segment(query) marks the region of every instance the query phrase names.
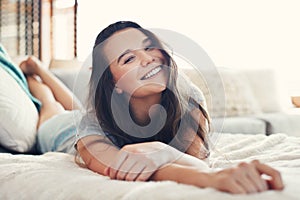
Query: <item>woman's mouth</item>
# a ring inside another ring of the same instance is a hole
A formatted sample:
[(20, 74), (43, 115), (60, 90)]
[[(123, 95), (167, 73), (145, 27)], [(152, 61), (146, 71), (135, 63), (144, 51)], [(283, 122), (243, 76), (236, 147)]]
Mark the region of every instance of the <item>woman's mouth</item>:
[(141, 78), (141, 80), (147, 80), (147, 79), (151, 78), (157, 74), (162, 70), (162, 66), (161, 65), (153, 69)]

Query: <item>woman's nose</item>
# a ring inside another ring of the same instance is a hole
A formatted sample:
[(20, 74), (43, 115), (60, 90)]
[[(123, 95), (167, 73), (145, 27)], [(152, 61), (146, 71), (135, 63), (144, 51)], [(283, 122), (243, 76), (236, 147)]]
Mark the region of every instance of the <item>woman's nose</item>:
[(149, 64), (154, 61), (154, 60), (153, 56), (148, 53), (148, 52), (144, 50), (140, 50), (139, 53), (140, 58), (141, 62), (141, 65), (144, 67), (148, 65)]

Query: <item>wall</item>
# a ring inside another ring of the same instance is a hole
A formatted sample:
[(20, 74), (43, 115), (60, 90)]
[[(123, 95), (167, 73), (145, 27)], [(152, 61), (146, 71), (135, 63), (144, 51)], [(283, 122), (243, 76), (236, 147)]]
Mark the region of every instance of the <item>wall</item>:
[(107, 1), (79, 0), (78, 31), (78, 54), (80, 59), (84, 59), (92, 49), (93, 43), (96, 36), (101, 29), (113, 22), (119, 20), (132, 20), (137, 22), (147, 28), (159, 28), (170, 29), (181, 33), (196, 41), (209, 55), (217, 66), (222, 66), (236, 68), (274, 68), (280, 75), (289, 93), (300, 95), (300, 61), (299, 57), (300, 51), (300, 1), (296, 0), (213, 0), (208, 1), (204, 0), (188, 0), (184, 1), (164, 0), (153, 0), (149, 1), (137, 0), (129, 0), (123, 1), (111, 0)]

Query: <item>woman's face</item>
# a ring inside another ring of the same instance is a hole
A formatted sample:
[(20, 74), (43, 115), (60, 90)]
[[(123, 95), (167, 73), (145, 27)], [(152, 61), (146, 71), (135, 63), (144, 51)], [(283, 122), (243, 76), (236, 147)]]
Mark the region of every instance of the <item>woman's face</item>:
[(124, 93), (132, 97), (145, 97), (151, 95), (160, 93), (167, 88), (168, 76), (167, 62), (163, 54), (158, 48), (154, 47), (150, 39), (142, 32), (136, 29), (129, 28), (117, 32), (110, 37), (104, 47), (105, 56), (109, 62), (111, 72), (113, 76), (115, 84), (117, 88), (116, 91), (119, 93)]

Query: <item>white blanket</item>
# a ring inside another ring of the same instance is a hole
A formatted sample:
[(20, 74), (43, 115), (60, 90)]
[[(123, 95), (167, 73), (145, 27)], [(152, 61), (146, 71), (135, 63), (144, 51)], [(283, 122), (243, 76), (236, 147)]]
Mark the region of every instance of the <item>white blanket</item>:
[(261, 200), (270, 199), (300, 199), (300, 191), (298, 188), (300, 184), (300, 138), (293, 137), (289, 137), (283, 134), (277, 134), (269, 136), (259, 135), (223, 134), (219, 139), (216, 148), (218, 150), (213, 152), (210, 159), (211, 168), (223, 168), (231, 166), (242, 161), (249, 161), (255, 159), (265, 162), (281, 171), (285, 186), (284, 191), (269, 191), (261, 193), (249, 195), (233, 195), (226, 193), (220, 192), (210, 188), (203, 189), (170, 181), (154, 182), (130, 182), (111, 180), (108, 178), (95, 173), (85, 168), (81, 168), (75, 164), (73, 156), (61, 153), (47, 153), (41, 156), (23, 155), (0, 154), (0, 199), (98, 199), (104, 200), (109, 199), (141, 199), (145, 200), (160, 199), (226, 199), (257, 199)]

